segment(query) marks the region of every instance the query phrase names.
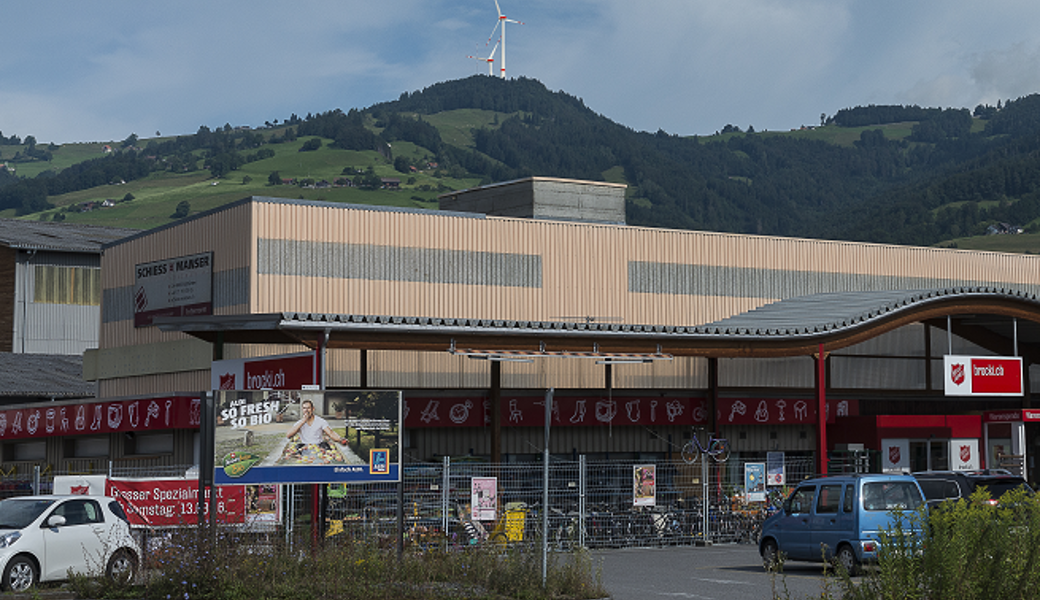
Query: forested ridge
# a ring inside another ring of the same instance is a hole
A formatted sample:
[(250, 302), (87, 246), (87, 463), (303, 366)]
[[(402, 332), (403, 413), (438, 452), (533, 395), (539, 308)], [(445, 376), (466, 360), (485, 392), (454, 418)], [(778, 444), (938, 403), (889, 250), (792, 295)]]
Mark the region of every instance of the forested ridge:
[[(853, 144), (840, 144), (782, 132), (754, 132), (726, 124), (721, 135), (700, 137), (635, 131), (590, 110), (582, 100), (561, 91), (551, 91), (535, 80), (475, 76), (431, 86), (367, 108), (335, 109), (254, 130), (200, 127), (198, 132), (157, 143), (128, 138), (115, 153), (30, 179), (14, 177), (0, 169), (0, 207), (30, 214), (47, 208), (49, 196), (113, 181), (145, 177), (157, 171), (182, 172), (207, 168), (214, 177), (225, 177), (246, 163), (272, 157), (270, 145), (305, 137), (322, 138), (332, 148), (376, 152), (403, 174), (415, 166), (393, 152), (394, 142), (406, 141), (425, 150), (442, 173), (494, 182), (534, 175), (598, 180), (620, 172), (629, 186), (627, 208), (629, 224), (718, 231), (923, 245), (986, 232), (991, 225), (1003, 223), (1040, 231), (1040, 96), (1035, 95), (972, 109), (905, 106), (857, 106), (821, 116), (821, 131), (860, 131)], [(472, 130), (472, 145), (446, 143), (430, 117), (463, 108), (495, 112), (495, 123)], [(894, 136), (886, 126), (899, 123), (910, 134)], [(44, 150), (20, 160), (48, 160)], [(316, 139), (301, 151), (318, 149), (322, 142)], [(18, 140), (0, 136), (0, 148)]]

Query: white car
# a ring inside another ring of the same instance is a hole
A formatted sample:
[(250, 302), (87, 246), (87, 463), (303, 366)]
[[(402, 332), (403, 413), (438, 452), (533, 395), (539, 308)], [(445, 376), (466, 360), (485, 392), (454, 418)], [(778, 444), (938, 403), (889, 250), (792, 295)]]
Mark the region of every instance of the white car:
[(0, 564), (2, 568), (2, 587), (7, 590), (22, 592), (39, 582), (67, 579), (70, 572), (88, 575), (105, 575), (117, 580), (130, 581), (134, 576), (141, 556), (139, 547), (132, 535), (125, 512), (115, 499), (103, 496), (36, 496), (12, 498), (0, 501)]

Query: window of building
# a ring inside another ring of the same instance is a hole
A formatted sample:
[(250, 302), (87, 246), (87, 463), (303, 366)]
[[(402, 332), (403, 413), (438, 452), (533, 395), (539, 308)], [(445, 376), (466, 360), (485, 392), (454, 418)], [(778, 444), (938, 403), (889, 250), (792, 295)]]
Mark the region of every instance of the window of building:
[(10, 445), (9, 450), (13, 460), (18, 461), (46, 460), (46, 442), (42, 440), (35, 440), (33, 441), (17, 442)]
[(81, 437), (65, 439), (65, 458), (86, 458), (105, 457), (109, 456), (109, 438), (106, 436), (97, 436), (93, 437)]
[(174, 447), (174, 438), (173, 433), (138, 433), (128, 440), (125, 449), (125, 453), (129, 455), (141, 455), (172, 454)]
[(41, 303), (87, 305), (100, 306), (101, 292), (100, 269), (89, 267), (73, 267), (37, 265), (35, 269), (34, 302)]

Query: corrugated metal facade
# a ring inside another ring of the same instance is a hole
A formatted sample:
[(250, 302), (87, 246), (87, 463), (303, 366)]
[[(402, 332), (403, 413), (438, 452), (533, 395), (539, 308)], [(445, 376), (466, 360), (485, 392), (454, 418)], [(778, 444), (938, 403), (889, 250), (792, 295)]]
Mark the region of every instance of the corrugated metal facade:
[[(181, 334), (163, 334), (155, 328), (133, 328), (131, 299), (135, 264), (209, 251), (214, 253), (214, 301), (216, 314), (302, 312), (561, 321), (590, 319), (637, 324), (695, 325), (716, 321), (783, 298), (821, 292), (884, 289), (918, 289), (954, 285), (988, 285), (1040, 292), (1040, 257), (943, 249), (907, 247), (463, 215), (265, 199), (256, 199), (110, 246), (104, 251), (102, 349), (179, 339)], [(369, 352), (368, 387), (435, 388), (487, 388), (488, 363), (435, 353)], [(564, 359), (502, 365), (504, 388), (604, 388), (604, 370), (590, 361)], [(679, 359), (652, 365), (614, 367), (614, 388), (706, 389), (707, 360)], [(813, 387), (810, 359), (786, 359), (775, 361), (720, 361), (720, 385), (783, 385)], [(361, 380), (358, 351), (330, 351), (326, 381), (331, 385), (354, 385)], [(100, 382), (103, 396), (155, 393), (162, 386), (154, 376)], [(171, 378), (196, 385), (208, 380), (204, 373), (185, 373)], [(226, 356), (273, 353), (277, 350), (228, 350)], [(853, 387), (866, 383), (835, 369)], [(902, 346), (904, 339), (875, 342)], [(916, 336), (912, 329), (897, 335)]]
[(96, 347), (98, 343), (98, 328), (100, 306), (94, 305), (67, 304), (34, 302), (34, 294), (36, 289), (35, 270), (38, 266), (79, 267), (90, 269), (100, 269), (100, 256), (95, 254), (52, 252), (43, 251), (35, 252), (18, 251), (16, 260), (12, 351), (18, 353), (61, 354), (71, 355), (82, 354), (86, 349)]

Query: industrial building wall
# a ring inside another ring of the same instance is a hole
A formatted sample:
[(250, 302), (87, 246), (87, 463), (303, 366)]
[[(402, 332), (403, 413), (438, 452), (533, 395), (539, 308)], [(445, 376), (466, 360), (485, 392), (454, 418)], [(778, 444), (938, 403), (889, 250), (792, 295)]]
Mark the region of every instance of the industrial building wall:
[[(132, 291), (136, 264), (208, 251), (214, 252), (213, 300), (216, 314), (263, 313), (287, 311), (456, 318), (615, 322), (629, 324), (695, 325), (709, 323), (780, 299), (821, 292), (916, 289), (962, 285), (1009, 287), (1040, 294), (1040, 256), (810, 240), (492, 217), (261, 198), (254, 199), (110, 246), (104, 252), (102, 319), (99, 362), (107, 349), (183, 339), (184, 335), (133, 326)], [(486, 388), (486, 365), (436, 354), (369, 353), (368, 387)], [(503, 367), (503, 387), (603, 388), (606, 384), (602, 366), (569, 359)], [(614, 367), (614, 387), (702, 389), (707, 385), (706, 361), (690, 359), (652, 365)], [(754, 363), (720, 366), (720, 385), (750, 385), (747, 379), (811, 388), (813, 369), (787, 368), (787, 363)], [(330, 357), (329, 385), (347, 385), (361, 379), (350, 353)], [(160, 384), (139, 382), (150, 390)]]
[[(89, 285), (83, 279), (97, 281), (96, 276), (100, 271), (100, 256), (96, 254), (42, 252), (17, 252), (12, 288), (14, 297), (12, 339), (11, 351), (18, 353), (58, 354), (75, 355), (82, 354), (86, 349), (97, 347), (100, 306), (80, 293), (83, 285)], [(54, 268), (67, 270), (61, 297), (38, 298), (36, 277), (40, 273)]]

